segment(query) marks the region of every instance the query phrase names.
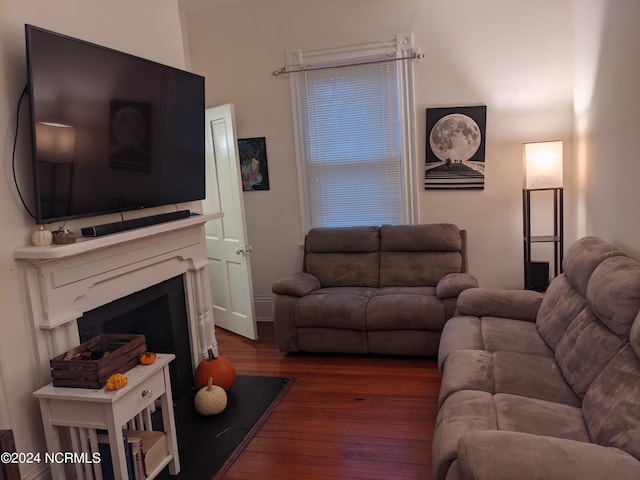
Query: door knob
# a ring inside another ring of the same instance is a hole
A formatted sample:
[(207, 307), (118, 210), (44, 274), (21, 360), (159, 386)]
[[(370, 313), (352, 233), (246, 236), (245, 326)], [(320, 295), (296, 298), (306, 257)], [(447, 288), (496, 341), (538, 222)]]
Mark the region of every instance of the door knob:
[(237, 255), (242, 255), (247, 256), (253, 251), (253, 247), (250, 245), (245, 245), (247, 246), (242, 246), (235, 249), (236, 256)]

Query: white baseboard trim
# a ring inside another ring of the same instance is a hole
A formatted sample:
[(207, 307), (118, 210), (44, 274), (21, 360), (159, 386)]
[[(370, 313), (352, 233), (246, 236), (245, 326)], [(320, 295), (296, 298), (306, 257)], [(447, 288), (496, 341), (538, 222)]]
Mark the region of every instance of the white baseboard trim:
[(273, 315), (272, 311), (273, 305), (273, 296), (254, 296), (254, 307), (255, 311), (256, 321), (264, 321), (273, 322)]

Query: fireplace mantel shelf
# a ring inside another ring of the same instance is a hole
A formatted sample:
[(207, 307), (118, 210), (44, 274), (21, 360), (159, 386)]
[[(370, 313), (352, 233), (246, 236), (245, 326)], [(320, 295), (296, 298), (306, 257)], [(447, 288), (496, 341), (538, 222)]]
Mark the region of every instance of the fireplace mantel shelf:
[(42, 369), (43, 384), (50, 381), (49, 360), (79, 344), (77, 320), (86, 312), (177, 276), (183, 276), (193, 369), (211, 348), (217, 353), (214, 329), (213, 308), (206, 240), (205, 223), (210, 222), (222, 222), (223, 213), (211, 213), (94, 238), (82, 238), (72, 245), (24, 246), (13, 249), (13, 255), (24, 272), (24, 278), (36, 339), (38, 360)]
[(214, 214), (194, 215), (188, 218), (122, 232), (93, 238), (80, 237), (75, 243), (62, 245), (54, 244), (47, 246), (25, 246), (15, 248), (13, 252), (14, 259), (31, 260), (40, 260), (61, 259), (128, 242), (134, 241), (175, 230), (185, 228), (223, 217), (223, 213), (212, 213)]

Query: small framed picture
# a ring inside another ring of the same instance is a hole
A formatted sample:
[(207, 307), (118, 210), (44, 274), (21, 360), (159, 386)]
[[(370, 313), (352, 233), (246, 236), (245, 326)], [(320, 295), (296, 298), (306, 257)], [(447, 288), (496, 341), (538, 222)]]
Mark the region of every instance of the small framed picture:
[(269, 190), (269, 179), (267, 162), (266, 141), (265, 137), (257, 137), (255, 138), (238, 139), (239, 157), (241, 172), (243, 191), (265, 190)]

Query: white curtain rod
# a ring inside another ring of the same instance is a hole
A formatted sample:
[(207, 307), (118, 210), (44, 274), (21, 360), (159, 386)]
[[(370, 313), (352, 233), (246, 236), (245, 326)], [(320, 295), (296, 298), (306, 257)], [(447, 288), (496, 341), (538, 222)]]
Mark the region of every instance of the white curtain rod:
[(351, 66), (365, 65), (372, 64), (395, 61), (412, 60), (420, 60), (424, 58), (424, 54), (415, 52), (412, 51), (410, 56), (398, 57), (351, 63), (334, 65), (320, 66), (311, 66), (288, 70), (286, 66), (272, 72), (272, 76), (278, 76), (286, 74), (297, 73), (309, 71), (319, 70), (337, 68)]

